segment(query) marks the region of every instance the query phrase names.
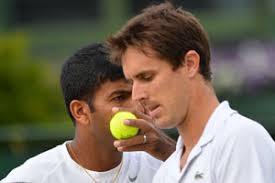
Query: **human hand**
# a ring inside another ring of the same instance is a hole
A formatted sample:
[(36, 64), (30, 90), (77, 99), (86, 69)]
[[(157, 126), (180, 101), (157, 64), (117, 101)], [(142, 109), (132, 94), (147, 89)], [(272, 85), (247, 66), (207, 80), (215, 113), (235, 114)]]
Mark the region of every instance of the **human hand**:
[(154, 119), (142, 112), (137, 109), (129, 108), (118, 108), (116, 107), (112, 109), (113, 114), (119, 111), (127, 111), (131, 112), (136, 115), (137, 119), (125, 120), (123, 124), (136, 127), (140, 129), (139, 133), (135, 136), (127, 139), (119, 140), (114, 141), (114, 145), (117, 149), (117, 150), (122, 152), (125, 151), (144, 151), (148, 153), (156, 158), (164, 161), (175, 151), (176, 143), (175, 141), (154, 125)]

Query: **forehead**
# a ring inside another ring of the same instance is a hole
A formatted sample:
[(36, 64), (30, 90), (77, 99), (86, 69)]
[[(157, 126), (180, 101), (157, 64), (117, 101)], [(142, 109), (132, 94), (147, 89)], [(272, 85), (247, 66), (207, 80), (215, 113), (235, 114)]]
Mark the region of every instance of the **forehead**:
[(131, 87), (130, 83), (125, 80), (127, 79), (118, 79), (120, 80), (112, 81), (108, 80), (102, 84), (101, 85), (97, 90), (94, 97), (102, 96), (103, 97), (108, 97), (114, 93), (120, 91), (131, 92)]
[(159, 58), (153, 50), (149, 48), (144, 48), (144, 52), (134, 47), (128, 47), (123, 56), (122, 57), (122, 65), (124, 74), (127, 79), (132, 78), (141, 73), (149, 71), (155, 71), (159, 70), (164, 67), (171, 68), (171, 66), (168, 62), (163, 59)]

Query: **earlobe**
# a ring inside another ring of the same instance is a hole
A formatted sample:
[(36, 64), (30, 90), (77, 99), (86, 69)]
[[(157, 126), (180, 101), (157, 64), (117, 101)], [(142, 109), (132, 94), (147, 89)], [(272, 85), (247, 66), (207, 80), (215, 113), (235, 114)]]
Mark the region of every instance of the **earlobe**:
[(80, 124), (81, 125), (85, 125), (89, 124), (89, 112), (88, 110), (90, 109), (87, 109), (88, 107), (84, 101), (74, 100), (72, 100), (70, 104), (70, 111), (72, 115), (75, 119), (76, 123)]
[(197, 73), (199, 73), (200, 58), (199, 54), (195, 51), (194, 50), (190, 50), (185, 54), (184, 61), (184, 65), (187, 71), (189, 77), (193, 78)]

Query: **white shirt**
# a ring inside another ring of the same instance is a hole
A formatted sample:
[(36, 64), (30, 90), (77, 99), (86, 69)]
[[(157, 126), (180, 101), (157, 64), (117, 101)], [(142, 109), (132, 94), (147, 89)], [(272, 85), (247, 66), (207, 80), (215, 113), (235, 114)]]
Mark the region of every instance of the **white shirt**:
[[(24, 164), (16, 168), (10, 172), (6, 178), (2, 180), (3, 183), (14, 182), (49, 183), (74, 183), (78, 182), (85, 183), (89, 183), (93, 182), (89, 176), (85, 172), (70, 156), (68, 152), (66, 147), (65, 143), (47, 151), (27, 160)], [(144, 152), (127, 152), (123, 153), (122, 166), (116, 182), (117, 183), (126, 183), (136, 182), (143, 183), (152, 182), (152, 179), (156, 171), (159, 167), (161, 165), (162, 161), (156, 159)], [(118, 166), (106, 172), (102, 172), (88, 171), (92, 177), (94, 177), (98, 182), (103, 183), (108, 183), (112, 182), (120, 167)]]
[(228, 102), (224, 102), (219, 105), (211, 116), (206, 126), (200, 139), (190, 153), (186, 163), (182, 170), (180, 170), (180, 160), (183, 148), (183, 141), (179, 136), (175, 152), (163, 163), (153, 179), (153, 183), (210, 183), (275, 183), (275, 144), (274, 142), (266, 130), (259, 124), (239, 114), (230, 108)]

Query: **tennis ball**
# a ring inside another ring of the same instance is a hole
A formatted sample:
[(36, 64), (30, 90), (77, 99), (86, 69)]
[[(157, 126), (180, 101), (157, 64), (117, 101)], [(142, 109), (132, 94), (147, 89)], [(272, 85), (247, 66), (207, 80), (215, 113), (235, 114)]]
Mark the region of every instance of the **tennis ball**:
[(124, 124), (124, 120), (129, 119), (137, 119), (135, 115), (129, 112), (124, 111), (120, 111), (115, 114), (110, 121), (110, 130), (113, 136), (117, 139), (126, 139), (134, 136), (137, 135), (139, 128), (130, 126)]

